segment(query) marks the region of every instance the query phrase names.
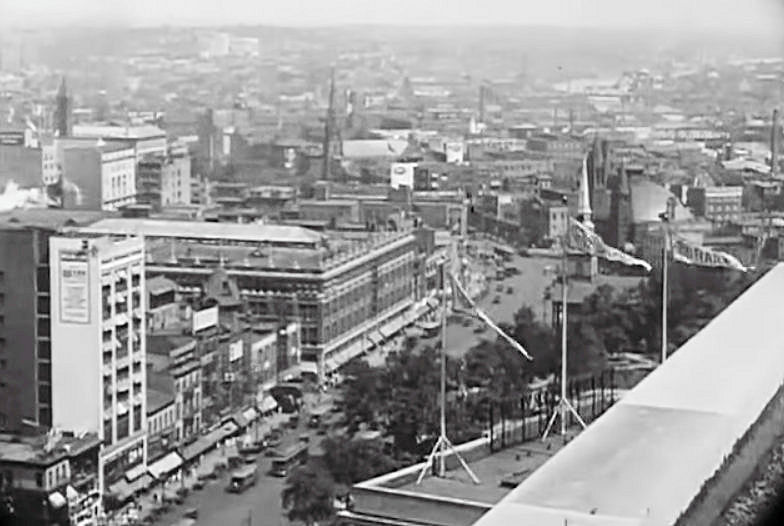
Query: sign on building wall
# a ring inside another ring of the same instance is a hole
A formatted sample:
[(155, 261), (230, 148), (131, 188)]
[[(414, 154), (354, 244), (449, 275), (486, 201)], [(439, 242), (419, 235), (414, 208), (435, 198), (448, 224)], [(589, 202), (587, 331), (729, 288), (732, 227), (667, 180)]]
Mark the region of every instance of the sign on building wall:
[(193, 332), (195, 333), (201, 330), (217, 326), (218, 322), (218, 306), (216, 306), (198, 311), (193, 311), (192, 319), (193, 325)]
[(460, 163), (464, 162), (464, 146), (462, 142), (448, 142), (444, 144), (444, 149), (447, 163)]
[(407, 186), (412, 189), (414, 185), (414, 171), (417, 163), (392, 163), (390, 167), (390, 183), (391, 187), (396, 189), (402, 186)]
[(59, 261), (60, 287), (59, 293), (60, 297), (60, 323), (90, 324), (89, 269), (86, 256), (73, 252), (61, 252)]
[(229, 347), (229, 358), (230, 362), (234, 362), (242, 358), (243, 354), (243, 340), (238, 340), (238, 341), (231, 343)]

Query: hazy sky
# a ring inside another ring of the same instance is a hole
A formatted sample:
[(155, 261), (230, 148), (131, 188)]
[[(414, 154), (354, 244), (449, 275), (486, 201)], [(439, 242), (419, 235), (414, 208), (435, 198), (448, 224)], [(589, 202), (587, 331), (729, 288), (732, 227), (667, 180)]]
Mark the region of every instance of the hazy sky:
[(667, 27), (681, 29), (729, 29), (740, 32), (754, 31), (768, 33), (784, 28), (784, 0), (0, 0), (0, 23), (29, 26), (76, 23), (94, 25), (110, 22), (137, 25), (212, 25), (236, 23), (305, 26), (348, 24), (443, 25), (490, 24), (523, 25)]

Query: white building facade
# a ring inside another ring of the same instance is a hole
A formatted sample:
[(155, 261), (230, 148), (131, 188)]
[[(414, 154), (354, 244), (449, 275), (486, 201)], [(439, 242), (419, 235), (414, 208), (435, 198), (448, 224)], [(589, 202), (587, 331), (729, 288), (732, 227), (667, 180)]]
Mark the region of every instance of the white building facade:
[(144, 246), (142, 238), (76, 237), (51, 237), (50, 244), (52, 383), (52, 424), (56, 428), (97, 433), (103, 444), (100, 456), (99, 483), (102, 491), (121, 479), (128, 470), (146, 470), (146, 368)]

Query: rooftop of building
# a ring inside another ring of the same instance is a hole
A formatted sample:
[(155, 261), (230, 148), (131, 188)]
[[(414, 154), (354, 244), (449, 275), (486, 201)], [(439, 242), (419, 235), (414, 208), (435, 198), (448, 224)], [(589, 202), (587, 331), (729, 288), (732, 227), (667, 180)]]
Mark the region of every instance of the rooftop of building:
[(175, 282), (162, 276), (156, 276), (146, 280), (146, 289), (149, 294), (156, 295), (164, 294), (165, 292), (176, 291), (177, 287)]
[(147, 353), (151, 354), (168, 356), (171, 351), (188, 345), (194, 341), (193, 337), (182, 334), (182, 329), (189, 326), (184, 323), (176, 328), (180, 331), (175, 334), (174, 330), (163, 332), (156, 332), (152, 331), (148, 332), (146, 339), (147, 345)]
[(322, 234), (300, 227), (263, 224), (242, 224), (173, 220), (142, 219), (132, 218), (112, 218), (98, 221), (80, 229), (83, 233), (97, 234), (136, 235), (157, 238), (197, 239), (223, 242), (229, 244), (234, 242), (245, 243), (318, 246), (326, 239)]
[(167, 372), (159, 372), (151, 370), (147, 372), (146, 400), (147, 404), (146, 410), (148, 414), (154, 414), (175, 401), (175, 390), (174, 381), (171, 375)]
[[(469, 466), (481, 483), (475, 484), (464, 469), (458, 465), (447, 471), (444, 478), (428, 476), (419, 484), (409, 478), (401, 485), (392, 484), (388, 486), (396, 489), (424, 495), (467, 500), (488, 504), (495, 504), (510, 492), (513, 486), (520, 483), (563, 447), (563, 438), (551, 435), (546, 441), (537, 440), (501, 450), (469, 462)], [(507, 480), (512, 481), (512, 486), (507, 485)]]
[(89, 225), (114, 214), (101, 211), (71, 210), (44, 208), (29, 208), (27, 209), (16, 209), (0, 213), (0, 228), (16, 227), (21, 228), (35, 228), (57, 230), (67, 227), (76, 227)]
[(660, 222), (659, 215), (667, 210), (667, 203), (670, 198), (675, 199), (675, 215), (674, 220), (678, 221), (694, 219), (692, 212), (687, 208), (667, 189), (644, 177), (635, 176), (629, 178), (631, 202), (631, 210), (634, 223)]
[(134, 139), (134, 140), (165, 137), (165, 131), (153, 125), (138, 125), (132, 126), (101, 122), (99, 123), (92, 123), (78, 124), (73, 126), (73, 134), (76, 136), (82, 136), (97, 137), (119, 139)]
[(708, 502), (721, 503), (711, 500), (716, 475), (737, 452), (738, 443), (760, 418), (780, 391), (784, 357), (780, 351), (784, 342), (784, 335), (779, 329), (782, 319), (779, 299), (784, 288), (784, 264), (778, 264), (680, 348), (544, 466), (516, 488), (476, 524), (483, 526), (514, 524), (562, 525), (567, 522), (589, 525), (673, 524), (683, 520), (683, 514), (700, 495), (707, 495)]
[(97, 434), (87, 434), (74, 436), (66, 434), (52, 435), (23, 436), (8, 434), (0, 434), (0, 464), (7, 462), (16, 463), (33, 464), (43, 466), (47, 466), (66, 458), (80, 454), (90, 448), (97, 447), (101, 444)]

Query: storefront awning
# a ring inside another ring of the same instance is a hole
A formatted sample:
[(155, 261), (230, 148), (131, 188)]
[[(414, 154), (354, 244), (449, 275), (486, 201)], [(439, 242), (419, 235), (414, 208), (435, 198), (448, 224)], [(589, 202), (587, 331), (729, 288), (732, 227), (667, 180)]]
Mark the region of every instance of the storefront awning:
[(238, 427), (233, 421), (227, 421), (219, 428), (215, 429), (200, 437), (192, 443), (182, 448), (181, 455), (186, 462), (198, 457), (216, 445), (221, 440), (231, 435), (237, 431)]
[(330, 358), (325, 360), (325, 368), (327, 373), (331, 373), (338, 369), (339, 365), (337, 361), (333, 359)]
[(300, 372), (304, 374), (307, 373), (311, 374), (318, 375), (318, 365), (316, 362), (308, 361), (301, 361), (298, 365)]
[(244, 411), (237, 411), (229, 416), (227, 421), (233, 421), (237, 425), (238, 429), (243, 429), (247, 427), (250, 421), (244, 416)]
[(49, 495), (48, 500), (52, 507), (56, 508), (60, 508), (66, 505), (67, 502), (64, 496), (60, 492), (55, 491)]
[(379, 346), (383, 339), (382, 335), (381, 334), (376, 332), (371, 332), (373, 333), (368, 334), (368, 340), (375, 346)]
[(243, 412), (243, 417), (249, 422), (251, 422), (255, 420), (258, 416), (256, 409), (252, 407), (250, 407)]
[(135, 466), (125, 472), (125, 479), (130, 483), (132, 482), (146, 473), (146, 469), (143, 463)]
[(156, 479), (164, 478), (182, 465), (183, 461), (182, 457), (176, 452), (170, 452), (170, 453), (148, 466), (148, 472)]
[(263, 413), (267, 413), (275, 410), (279, 406), (275, 398), (271, 396), (265, 396), (259, 405), (259, 410)]

